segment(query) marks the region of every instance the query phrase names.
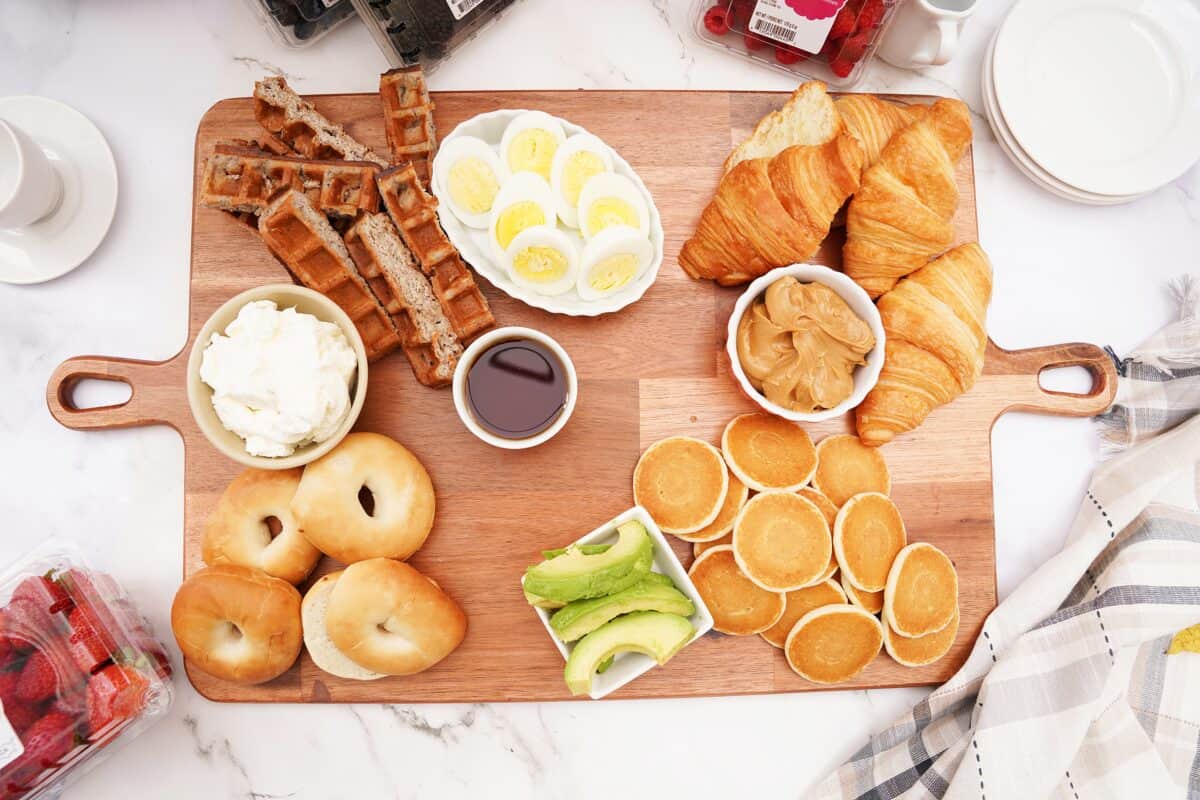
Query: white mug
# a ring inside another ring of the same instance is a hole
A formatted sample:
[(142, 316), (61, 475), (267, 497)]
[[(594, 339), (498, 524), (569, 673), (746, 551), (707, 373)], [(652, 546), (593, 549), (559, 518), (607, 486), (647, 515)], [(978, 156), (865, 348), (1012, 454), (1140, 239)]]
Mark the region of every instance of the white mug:
[(27, 134), (10, 123), (0, 120), (0, 229), (22, 228), (42, 219), (54, 211), (61, 199), (62, 181), (46, 154)]
[(973, 13), (978, 0), (904, 0), (896, 12), (878, 52), (881, 58), (896, 66), (909, 69), (946, 64), (954, 57), (965, 20)]

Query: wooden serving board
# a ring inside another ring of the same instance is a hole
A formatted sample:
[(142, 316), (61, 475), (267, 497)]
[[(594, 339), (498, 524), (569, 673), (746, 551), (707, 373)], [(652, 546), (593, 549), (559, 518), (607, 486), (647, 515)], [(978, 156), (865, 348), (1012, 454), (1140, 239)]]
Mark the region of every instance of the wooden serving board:
[[(715, 442), (729, 417), (756, 408), (738, 392), (724, 359), (724, 326), (738, 291), (687, 279), (674, 260), (717, 182), (723, 158), (761, 116), (787, 97), (778, 93), (581, 91), (438, 93), (436, 123), (443, 133), (473, 114), (508, 107), (543, 109), (584, 126), (620, 151), (649, 187), (662, 214), (667, 256), (657, 281), (641, 301), (614, 315), (571, 319), (531, 309), (484, 284), (498, 321), (546, 330), (566, 347), (579, 371), (580, 397), (574, 416), (557, 439), (528, 452), (494, 450), (471, 436), (456, 417), (449, 393), (418, 386), (403, 355), (390, 356), (371, 367), (369, 396), (357, 428), (390, 434), (411, 449), (428, 467), (438, 492), (437, 522), (426, 546), (411, 559), (463, 605), (471, 623), (464, 645), (436, 667), (419, 675), (363, 683), (330, 677), (303, 656), (288, 673), (266, 685), (241, 688), (189, 668), (189, 677), (203, 696), (222, 701), (308, 702), (537, 701), (567, 698), (560, 656), (519, 590), (520, 575), (545, 547), (564, 545), (632, 505), (631, 472), (642, 448), (668, 434), (690, 434)], [(1115, 372), (1101, 349), (1076, 343), (1010, 353), (992, 344), (982, 378), (971, 392), (933, 413), (923, 426), (883, 449), (893, 474), (894, 496), (913, 539), (933, 542), (952, 556), (961, 576), (961, 630), (951, 653), (935, 665), (910, 670), (882, 655), (857, 679), (838, 688), (885, 687), (940, 683), (960, 666), (996, 600), (990, 432), (996, 418), (1010, 408), (1084, 417), (1108, 407), (1115, 390)], [(46, 390), (50, 411), (63, 425), (81, 430), (165, 424), (177, 429), (185, 441), (185, 575), (199, 569), (203, 523), (238, 468), (207, 443), (190, 417), (184, 382), (186, 359), (197, 330), (220, 304), (239, 291), (288, 277), (251, 229), (219, 211), (194, 206), (188, 346), (162, 363), (84, 356), (60, 364)], [(757, 637), (737, 638), (711, 634), (614, 695), (627, 698), (750, 694), (822, 689), (795, 676), (779, 652)], [(365, 143), (386, 153), (379, 101), (375, 94), (313, 97), (315, 105)], [(216, 140), (258, 135), (249, 98), (217, 102), (201, 119), (195, 146), (196, 176)], [(120, 406), (76, 411), (72, 403), (73, 386), (82, 378), (118, 379), (132, 386), (132, 397)], [(1095, 378), (1088, 395), (1051, 393), (1038, 387), (1038, 372), (1057, 365), (1085, 365)], [(957, 168), (961, 200), (955, 223), (959, 242), (977, 238), (972, 157), (968, 154)], [(815, 260), (836, 267), (842, 238), (835, 232)], [(809, 427), (814, 438), (850, 429), (848, 419)], [(691, 562), (691, 545), (673, 543), (685, 566)]]

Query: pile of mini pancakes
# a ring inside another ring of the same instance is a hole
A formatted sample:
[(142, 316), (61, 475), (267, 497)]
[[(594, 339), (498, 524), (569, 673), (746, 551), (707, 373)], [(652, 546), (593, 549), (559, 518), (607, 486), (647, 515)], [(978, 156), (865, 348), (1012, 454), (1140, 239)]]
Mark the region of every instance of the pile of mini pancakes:
[(654, 443), (641, 455), (634, 472), (634, 495), (663, 531), (693, 543), (695, 559), (688, 573), (714, 618), (714, 629), (729, 635), (758, 635), (783, 651), (790, 667), (803, 678), (823, 685), (851, 680), (869, 665), (883, 648), (899, 663), (913, 668), (935, 662), (950, 650), (959, 627), (957, 574), (951, 560), (931, 543), (908, 543), (904, 521), (890, 496), (892, 479), (882, 454), (852, 435), (830, 435), (815, 445), (804, 427), (775, 416), (753, 412), (735, 417), (724, 427), (720, 449), (693, 437), (675, 436)]

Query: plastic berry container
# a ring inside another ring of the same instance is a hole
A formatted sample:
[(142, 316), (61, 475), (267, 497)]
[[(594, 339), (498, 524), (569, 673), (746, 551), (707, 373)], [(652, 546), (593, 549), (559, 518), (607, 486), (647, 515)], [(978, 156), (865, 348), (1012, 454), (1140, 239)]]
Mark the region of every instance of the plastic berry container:
[(0, 575), (0, 799), (56, 797), (65, 785), (104, 759), (114, 744), (133, 738), (166, 713), (172, 699), (171, 666), (164, 647), (114, 578), (91, 568), (72, 545), (53, 541), (20, 559)]
[(860, 81), (901, 0), (696, 0), (693, 7), (694, 33), (704, 43), (798, 78), (818, 79), (835, 88), (848, 89)]
[(350, 0), (246, 0), (248, 5), (276, 40), (287, 46), (298, 48), (309, 46), (355, 15), (355, 8)]
[(352, 0), (354, 6), (387, 59), (393, 68), (420, 64), (426, 73), (432, 72), (439, 64), (495, 20), (518, 0)]

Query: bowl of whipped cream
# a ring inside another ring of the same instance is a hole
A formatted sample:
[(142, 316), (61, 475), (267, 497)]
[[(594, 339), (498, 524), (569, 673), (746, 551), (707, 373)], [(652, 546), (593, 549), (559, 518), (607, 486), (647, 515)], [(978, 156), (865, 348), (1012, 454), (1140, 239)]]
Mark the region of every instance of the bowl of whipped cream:
[(272, 284), (249, 290), (230, 299), (209, 318), (194, 340), (188, 363), (188, 400), (196, 423), (214, 447), (238, 463), (262, 469), (287, 469), (302, 466), (324, 455), (346, 436), (360, 415), (366, 397), (368, 364), (364, 345), (351, 319), (331, 300), (317, 292), (291, 284)]

